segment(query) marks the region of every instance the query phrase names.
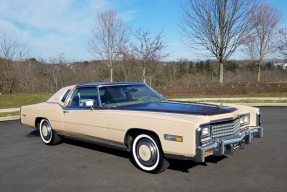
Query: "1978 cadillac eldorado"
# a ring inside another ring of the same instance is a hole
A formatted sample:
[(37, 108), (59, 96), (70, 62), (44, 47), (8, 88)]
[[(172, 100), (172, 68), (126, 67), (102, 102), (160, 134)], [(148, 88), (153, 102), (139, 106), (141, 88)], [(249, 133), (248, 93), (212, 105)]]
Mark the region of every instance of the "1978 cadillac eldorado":
[(21, 107), (21, 123), (25, 125), (39, 129), (43, 142), (48, 145), (58, 144), (63, 136), (64, 137), (91, 142), (131, 152), (134, 160), (139, 168), (147, 172), (159, 173), (168, 168), (169, 164), (166, 159), (175, 159), (190, 160), (203, 163), (207, 156), (221, 156), (228, 153), (232, 153), (236, 149), (243, 149), (245, 144), (250, 144), (253, 137), (261, 138), (263, 134), (263, 129), (260, 122), (260, 113), (258, 108), (228, 104), (228, 106), (203, 103), (186, 103), (167, 100), (144, 83), (92, 83), (70, 86), (63, 88), (53, 95), (47, 102)]

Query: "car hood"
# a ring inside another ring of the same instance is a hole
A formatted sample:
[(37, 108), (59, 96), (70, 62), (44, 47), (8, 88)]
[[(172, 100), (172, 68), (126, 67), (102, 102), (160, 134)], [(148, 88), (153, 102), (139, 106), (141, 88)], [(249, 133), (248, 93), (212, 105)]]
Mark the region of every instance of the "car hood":
[(148, 102), (136, 104), (127, 105), (121, 106), (109, 107), (109, 110), (125, 110), (146, 111), (155, 112), (176, 113), (181, 114), (198, 115), (204, 115), (206, 116), (223, 114), (230, 113), (235, 111), (238, 109), (231, 107), (220, 107), (216, 105), (207, 104), (201, 103), (186, 103), (170, 101), (159, 101), (155, 102)]

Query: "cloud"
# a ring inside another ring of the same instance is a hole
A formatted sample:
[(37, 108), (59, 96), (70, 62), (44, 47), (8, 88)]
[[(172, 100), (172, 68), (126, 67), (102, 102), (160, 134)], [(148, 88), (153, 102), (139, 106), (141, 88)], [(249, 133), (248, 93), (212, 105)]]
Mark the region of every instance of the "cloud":
[[(66, 58), (85, 59), (90, 58), (90, 54), (87, 51), (87, 43), (91, 35), (91, 29), (95, 23), (94, 17), (100, 12), (113, 6), (109, 0), (45, 0), (28, 0), (30, 1), (16, 0), (10, 1), (0, 0), (0, 29), (6, 31), (11, 36), (23, 41), (28, 41), (36, 57), (42, 52), (41, 56), (47, 58), (54, 56), (60, 53), (65, 53)], [(125, 21), (131, 20), (133, 17), (134, 11), (126, 11), (128, 12), (119, 13)]]

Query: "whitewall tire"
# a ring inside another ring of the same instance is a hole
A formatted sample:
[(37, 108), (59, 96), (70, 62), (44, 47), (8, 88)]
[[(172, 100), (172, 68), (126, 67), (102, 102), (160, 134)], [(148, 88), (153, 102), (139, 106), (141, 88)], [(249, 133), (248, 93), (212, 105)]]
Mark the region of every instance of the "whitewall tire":
[(141, 133), (143, 134), (137, 134), (134, 138), (132, 146), (132, 155), (135, 162), (137, 164), (139, 168), (147, 172), (149, 172), (158, 173), (163, 171), (169, 166), (168, 162), (164, 159), (160, 145), (160, 144), (157, 138), (151, 134)]
[(61, 140), (61, 139), (57, 134), (52, 128), (48, 120), (46, 119), (42, 119), (40, 123), (39, 129), (42, 140), (45, 144), (49, 145), (53, 145), (58, 144)]

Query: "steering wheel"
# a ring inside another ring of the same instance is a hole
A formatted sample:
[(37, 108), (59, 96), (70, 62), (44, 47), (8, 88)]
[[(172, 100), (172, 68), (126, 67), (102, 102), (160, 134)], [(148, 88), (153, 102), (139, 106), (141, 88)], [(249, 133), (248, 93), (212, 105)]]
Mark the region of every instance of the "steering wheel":
[(144, 96), (140, 98), (139, 101), (145, 98), (147, 98), (149, 100), (151, 99), (147, 96)]

